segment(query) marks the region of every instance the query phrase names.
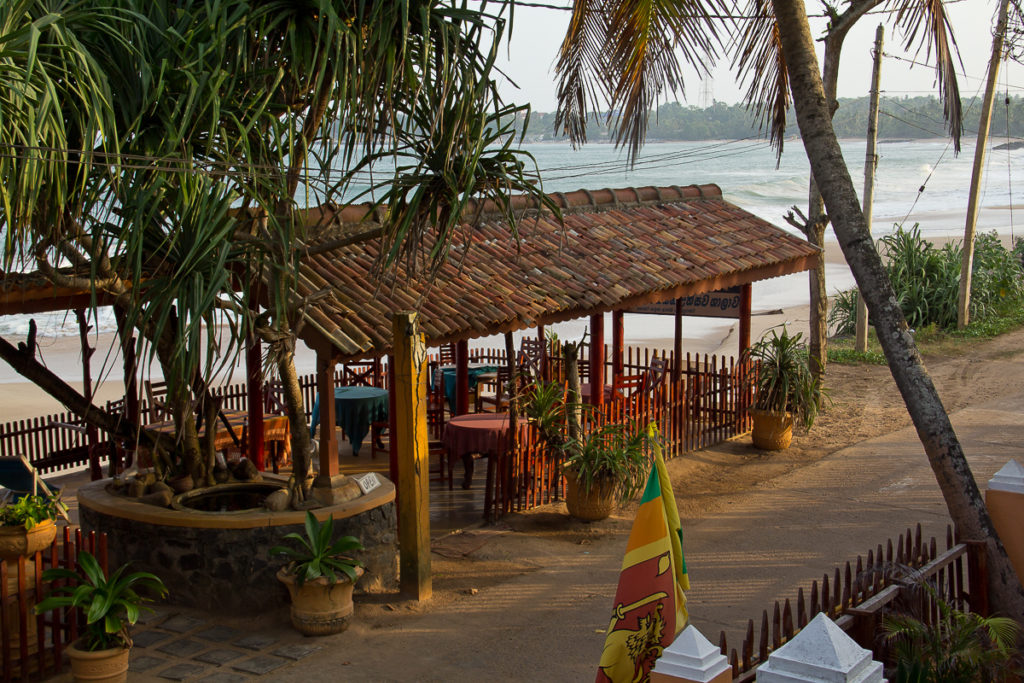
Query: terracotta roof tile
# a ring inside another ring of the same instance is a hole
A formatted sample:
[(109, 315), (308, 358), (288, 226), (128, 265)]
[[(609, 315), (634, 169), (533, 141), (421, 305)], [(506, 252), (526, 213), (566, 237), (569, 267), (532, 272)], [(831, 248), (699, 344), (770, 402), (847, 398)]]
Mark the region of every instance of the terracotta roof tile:
[[(518, 248), (505, 221), (485, 216), (478, 229), (461, 231), (432, 285), (400, 263), (385, 284), (371, 276), (380, 240), (340, 248), (303, 260), (300, 290), (329, 284), (338, 299), (316, 307), (313, 344), (331, 343), (337, 360), (387, 353), (390, 347), (391, 315), (398, 310), (417, 310), (429, 345), (492, 334), (544, 323), (551, 323), (790, 273), (808, 269), (818, 249), (722, 199), (717, 185), (584, 190), (551, 195), (563, 207), (564, 227), (547, 212), (524, 218), (519, 225), (520, 242)], [(328, 210), (317, 209), (315, 224), (344, 224), (365, 214), (365, 208), (349, 207), (331, 221)], [(520, 210), (534, 205), (524, 196), (513, 198)]]

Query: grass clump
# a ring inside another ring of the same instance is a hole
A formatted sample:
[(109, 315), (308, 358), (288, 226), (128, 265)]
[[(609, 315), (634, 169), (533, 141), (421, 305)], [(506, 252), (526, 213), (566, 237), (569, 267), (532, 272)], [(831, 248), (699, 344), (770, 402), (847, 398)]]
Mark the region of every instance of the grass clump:
[[(1024, 325), (1024, 240), (1017, 240), (1012, 251), (1006, 249), (995, 232), (978, 235), (975, 241), (975, 252), (972, 269), (970, 324), (963, 330), (957, 330), (957, 307), (962, 250), (959, 241), (938, 248), (922, 237), (916, 223), (909, 231), (898, 225), (895, 232), (880, 239), (880, 249), (899, 304), (922, 352), (955, 353), (963, 340), (990, 338)], [(855, 288), (838, 293), (833, 298), (828, 323), (834, 335), (841, 339), (855, 334), (858, 293)], [(848, 345), (838, 340), (829, 351), (829, 359), (838, 362), (884, 362), (876, 342), (863, 354), (852, 351), (852, 339)]]

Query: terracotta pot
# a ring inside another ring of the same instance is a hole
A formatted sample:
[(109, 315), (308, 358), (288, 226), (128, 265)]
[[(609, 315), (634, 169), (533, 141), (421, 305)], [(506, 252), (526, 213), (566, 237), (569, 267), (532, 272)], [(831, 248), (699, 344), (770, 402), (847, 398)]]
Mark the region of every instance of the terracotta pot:
[(56, 535), (56, 525), (54, 520), (48, 519), (34, 525), (31, 530), (27, 530), (22, 526), (0, 526), (0, 559), (11, 561), (17, 560), (18, 556), (31, 557), (38, 551), (49, 547)]
[(70, 660), (73, 678), (77, 682), (104, 683), (122, 683), (127, 681), (130, 647), (118, 647), (104, 650), (90, 651), (81, 648), (81, 639), (69, 645), (66, 650)]
[(578, 519), (586, 521), (598, 521), (608, 518), (614, 510), (616, 506), (615, 494), (616, 486), (614, 481), (608, 480), (599, 481), (590, 491), (584, 491), (574, 472), (568, 469), (563, 472), (566, 480), (566, 504), (570, 515)]
[(781, 413), (752, 408), (748, 411), (753, 421), (752, 440), (755, 447), (765, 450), (782, 450), (788, 448), (792, 442), (793, 426), (792, 414), (788, 412)]
[[(277, 578), (288, 588), (291, 598), (291, 620), (294, 627), (303, 634), (309, 636), (328, 635), (338, 633), (346, 629), (354, 609), (352, 597), (355, 583), (346, 577), (333, 584), (328, 583), (327, 578), (321, 577), (299, 586), (294, 575), (283, 569), (277, 573)], [(362, 567), (356, 567), (357, 581), (364, 571)]]

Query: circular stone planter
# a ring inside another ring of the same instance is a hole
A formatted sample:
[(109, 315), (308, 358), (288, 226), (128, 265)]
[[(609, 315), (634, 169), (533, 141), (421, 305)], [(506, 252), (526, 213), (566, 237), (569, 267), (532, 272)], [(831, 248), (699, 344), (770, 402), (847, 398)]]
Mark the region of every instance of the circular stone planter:
[[(169, 591), (168, 602), (234, 614), (250, 614), (288, 605), (288, 593), (275, 576), (283, 561), (269, 556), (269, 548), (282, 543), (285, 535), (294, 531), (304, 536), (305, 511), (272, 512), (264, 509), (221, 513), (162, 508), (109, 492), (109, 479), (85, 484), (78, 493), (82, 530), (107, 532), (109, 566), (130, 562), (132, 571), (149, 571), (162, 578)], [(358, 588), (371, 592), (393, 587), (397, 581), (397, 551), (395, 486), (380, 474), (381, 486), (346, 503), (318, 508), (311, 512), (321, 521), (333, 516), (335, 536), (352, 535), (360, 540), (365, 550), (353, 554), (365, 564), (366, 572)], [(287, 480), (264, 473), (264, 481), (285, 485)]]

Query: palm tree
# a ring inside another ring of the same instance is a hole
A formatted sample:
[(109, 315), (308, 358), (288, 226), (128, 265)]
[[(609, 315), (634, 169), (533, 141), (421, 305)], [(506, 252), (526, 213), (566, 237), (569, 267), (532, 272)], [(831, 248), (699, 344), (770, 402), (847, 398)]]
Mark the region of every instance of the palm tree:
[[(255, 4), (241, 0), (183, 3), (172, 0), (17, 0), (0, 5), (0, 145), (0, 224), (6, 235), (5, 266), (36, 269), (58, 285), (88, 289), (113, 303), (127, 324), (140, 332), (140, 350), (161, 365), (175, 409), (177, 436), (162, 440), (144, 432), (140, 438), (157, 446), (160, 467), (183, 465), (200, 482), (212, 482), (213, 451), (200, 443), (193, 414), (216, 410), (209, 388), (252, 332), (270, 344), (268, 369), (282, 377), (291, 421), (296, 480), (302, 484), (309, 467), (309, 440), (292, 356), (308, 302), (295, 300), (291, 284), (311, 235), (298, 215), (304, 204), (350, 201), (354, 184), (370, 168), (391, 182), (377, 189), (379, 202), (389, 204), (389, 220), (382, 227), (387, 250), (377, 267), (383, 272), (400, 257), (439, 263), (471, 196), (494, 198), (500, 207), (513, 192), (541, 193), (523, 155), (512, 151), (509, 130), (525, 109), (504, 104), (497, 95), (492, 72), (505, 17), (451, 0), (351, 3), (338, 0), (277, 0)], [(0, 355), (95, 425), (122, 436), (134, 432), (91, 405), (36, 361), (30, 343), (25, 352), (0, 342)], [(438, 236), (436, 251), (424, 255), (419, 247), (429, 230)]]
[[(785, 70), (785, 80), (777, 80), (772, 108), (776, 113), (787, 89), (792, 96), (801, 135), (814, 179), (846, 259), (869, 308), (889, 367), (916, 427), (951, 516), (962, 538), (984, 539), (988, 545), (988, 576), (993, 603), (1019, 621), (1024, 613), (1024, 593), (994, 529), (961, 446), (919, 354), (872, 241), (855, 190), (831, 124), (830, 104), (820, 75), (804, 3), (798, 0), (772, 0), (770, 5), (761, 2), (758, 18), (770, 20), (772, 28), (762, 36), (774, 44), (775, 68)], [(722, 5), (698, 0), (682, 5), (647, 2), (618, 3), (611, 0), (577, 0), (558, 66), (561, 79), (559, 119), (577, 143), (586, 115), (586, 97), (606, 96), (612, 110), (624, 112), (616, 134), (619, 142), (627, 145), (634, 157), (643, 139), (649, 104), (659, 92), (650, 74), (673, 73), (671, 46), (684, 41), (708, 60), (715, 57), (708, 39), (694, 43), (689, 37), (707, 27), (706, 35), (715, 36), (714, 15), (727, 13)], [(905, 1), (900, 15), (910, 36), (920, 35), (919, 28), (936, 27), (935, 3)], [(701, 68), (707, 65), (693, 51), (683, 51), (684, 58)], [(628, 8), (630, 22), (619, 20)], [(948, 80), (943, 92), (952, 95)], [(668, 78), (665, 82), (671, 88), (676, 82)]]

